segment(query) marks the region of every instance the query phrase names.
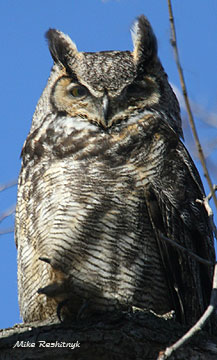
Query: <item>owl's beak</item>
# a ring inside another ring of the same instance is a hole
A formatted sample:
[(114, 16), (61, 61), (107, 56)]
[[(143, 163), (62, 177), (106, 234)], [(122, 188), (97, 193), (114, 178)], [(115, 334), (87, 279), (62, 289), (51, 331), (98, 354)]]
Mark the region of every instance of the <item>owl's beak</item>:
[(108, 119), (109, 103), (108, 95), (106, 93), (103, 98), (102, 104), (103, 106), (103, 114), (105, 123), (107, 126)]

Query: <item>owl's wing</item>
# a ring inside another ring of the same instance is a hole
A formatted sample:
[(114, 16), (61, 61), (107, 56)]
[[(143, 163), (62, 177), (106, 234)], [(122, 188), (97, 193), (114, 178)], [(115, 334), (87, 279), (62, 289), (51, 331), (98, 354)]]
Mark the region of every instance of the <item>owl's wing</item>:
[(183, 323), (191, 324), (197, 320), (203, 312), (209, 303), (212, 283), (212, 274), (213, 268), (200, 263), (182, 251), (172, 246), (161, 237), (161, 233), (170, 239), (188, 249), (203, 258), (214, 262), (215, 256), (212, 231), (210, 225), (207, 213), (203, 205), (196, 200), (198, 199), (202, 200), (204, 196), (204, 192), (200, 177), (196, 168), (189, 154), (184, 146), (173, 131), (166, 124), (162, 123), (159, 127), (155, 137), (158, 141), (155, 146), (159, 148), (159, 140), (161, 143), (161, 150), (163, 156), (159, 154), (158, 169), (149, 177), (150, 185), (146, 192), (146, 201), (149, 214), (153, 229), (155, 231), (161, 257), (171, 295), (172, 304), (176, 313), (176, 318)]

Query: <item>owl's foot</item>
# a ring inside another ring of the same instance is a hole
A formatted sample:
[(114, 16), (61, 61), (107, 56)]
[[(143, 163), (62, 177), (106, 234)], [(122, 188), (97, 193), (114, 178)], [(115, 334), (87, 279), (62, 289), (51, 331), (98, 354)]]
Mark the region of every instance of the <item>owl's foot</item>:
[(52, 283), (54, 284), (50, 284), (42, 288), (40, 288), (37, 290), (38, 294), (43, 294), (47, 296), (53, 298), (51, 297), (55, 297), (62, 294), (63, 292), (63, 290), (60, 284), (56, 283)]
[[(65, 299), (58, 304), (57, 309), (57, 315), (60, 322), (64, 322), (65, 319), (63, 318), (61, 312), (62, 314), (63, 307), (69, 308), (68, 309), (69, 313), (70, 311), (70, 299)], [(89, 302), (87, 301), (85, 301), (79, 309), (75, 318), (77, 321), (85, 317), (85, 313), (87, 308), (88, 308)]]
[(60, 322), (64, 322), (64, 319), (62, 319), (61, 314), (62, 308), (69, 303), (69, 299), (66, 299), (62, 301), (58, 304), (57, 309), (57, 316)]
[(41, 261), (42, 261), (50, 265), (54, 270), (58, 270), (61, 271), (60, 267), (50, 258), (44, 257), (41, 257), (37, 258)]
[(51, 259), (44, 257), (39, 257), (38, 259), (51, 265)]

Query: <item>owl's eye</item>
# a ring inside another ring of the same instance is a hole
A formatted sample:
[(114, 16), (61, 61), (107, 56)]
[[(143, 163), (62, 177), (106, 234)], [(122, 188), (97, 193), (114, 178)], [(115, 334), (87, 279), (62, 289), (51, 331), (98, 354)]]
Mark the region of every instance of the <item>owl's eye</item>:
[(70, 95), (74, 97), (82, 97), (87, 95), (87, 90), (84, 86), (80, 85), (75, 85), (71, 87), (70, 86), (69, 91)]
[(126, 87), (126, 91), (128, 96), (137, 98), (138, 97), (142, 97), (146, 95), (146, 93), (147, 87), (145, 83), (144, 84), (140, 84), (134, 83), (135, 84), (131, 84)]

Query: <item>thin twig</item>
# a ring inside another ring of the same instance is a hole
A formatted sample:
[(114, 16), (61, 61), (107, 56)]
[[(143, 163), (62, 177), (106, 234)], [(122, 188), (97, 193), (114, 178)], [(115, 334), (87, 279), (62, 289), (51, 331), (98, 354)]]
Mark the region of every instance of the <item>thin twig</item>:
[(199, 262), (209, 266), (212, 266), (216, 264), (212, 262), (200, 257), (190, 250), (186, 248), (174, 241), (170, 239), (164, 235), (160, 232), (159, 231), (160, 237), (160, 239), (169, 243), (174, 247), (178, 248), (179, 249), (183, 252), (187, 253), (187, 254), (195, 259)]
[(156, 360), (165, 360), (169, 358), (172, 354), (175, 351), (182, 346), (192, 338), (196, 333), (202, 329), (209, 318), (214, 311), (216, 306), (217, 300), (217, 263), (216, 263), (214, 271), (213, 284), (213, 288), (211, 293), (211, 297), (210, 304), (202, 316), (194, 326), (182, 337), (175, 343), (166, 349), (164, 353), (159, 355), (158, 359)]
[[(210, 222), (212, 230), (217, 241), (217, 228), (214, 222), (214, 215), (212, 209), (209, 204), (209, 199), (211, 199), (211, 192), (209, 195), (202, 200), (197, 199), (196, 201), (202, 204), (205, 208), (207, 212)], [(217, 187), (215, 184), (214, 187), (216, 191)]]
[(168, 0), (169, 18), (171, 26), (172, 37), (171, 42), (172, 45), (174, 50), (175, 58), (179, 75), (181, 85), (184, 98), (189, 120), (192, 130), (195, 141), (199, 156), (199, 158), (203, 168), (204, 174), (207, 180), (216, 208), (217, 210), (217, 200), (213, 187), (212, 183), (211, 178), (208, 171), (204, 154), (200, 142), (193, 117), (189, 100), (183, 72), (180, 62), (179, 54), (178, 52), (176, 34), (173, 14), (171, 0)]
[[(171, 0), (168, 0), (169, 15), (170, 19), (172, 34), (172, 45), (174, 49), (175, 57), (178, 70), (183, 93), (184, 98), (189, 118), (190, 123), (199, 155), (200, 160), (203, 167), (204, 173), (210, 188), (211, 192), (203, 201), (199, 200), (197, 201), (203, 203), (205, 207), (212, 225), (213, 219), (213, 214), (211, 209), (209, 205), (209, 200), (212, 196), (217, 210), (217, 201), (215, 193), (215, 187), (213, 187), (211, 179), (209, 175), (201, 145), (198, 137), (192, 113), (187, 93), (184, 77), (179, 58), (176, 36), (173, 13), (172, 10)], [(163, 354), (159, 354), (158, 360), (165, 360), (169, 358), (172, 354), (175, 351), (185, 344), (188, 341), (199, 331), (200, 331), (216, 308), (217, 300), (217, 262), (214, 269), (213, 284), (210, 303), (205, 312), (193, 327), (180, 339), (175, 343), (166, 349)], [(173, 242), (169, 239), (163, 236), (163, 239), (167, 241), (170, 240), (170, 242), (173, 246)], [(191, 254), (195, 259), (195, 254)], [(181, 250), (186, 252), (187, 249), (183, 250)], [(201, 257), (200, 260), (201, 263)]]
[[(217, 128), (217, 113), (210, 111), (204, 108), (199, 104), (190, 99), (190, 104), (194, 114), (199, 118), (199, 120), (203, 122), (203, 123), (215, 128)], [(182, 93), (177, 86), (173, 83), (171, 83), (171, 85), (178, 99), (181, 109), (184, 108), (182, 109), (186, 110), (185, 105), (184, 98)]]
[(6, 184), (2, 184), (2, 186), (0, 183), (0, 192), (12, 187), (16, 185), (17, 185), (17, 179), (15, 179), (11, 181)]
[[(209, 195), (208, 193), (207, 199), (208, 201), (211, 200), (212, 196), (212, 195), (211, 191)], [(213, 186), (213, 190), (214, 192), (217, 191), (217, 186), (215, 183)]]
[(0, 236), (3, 235), (11, 233), (15, 232), (14, 231), (14, 227), (10, 227), (5, 229), (0, 230)]
[(12, 205), (12, 206), (5, 211), (5, 212), (0, 215), (0, 223), (6, 218), (12, 215), (15, 211), (16, 205)]

